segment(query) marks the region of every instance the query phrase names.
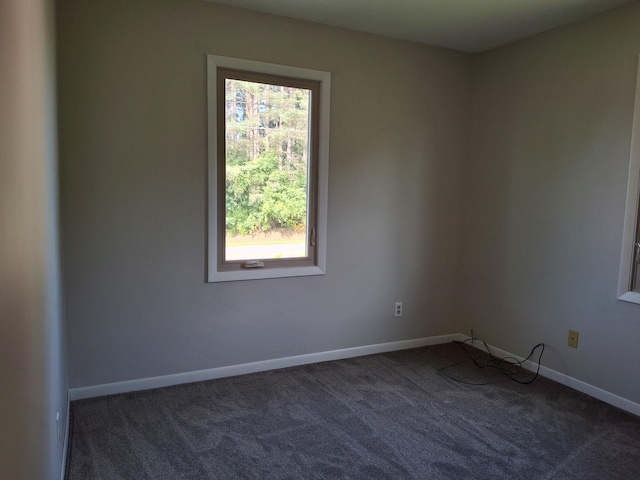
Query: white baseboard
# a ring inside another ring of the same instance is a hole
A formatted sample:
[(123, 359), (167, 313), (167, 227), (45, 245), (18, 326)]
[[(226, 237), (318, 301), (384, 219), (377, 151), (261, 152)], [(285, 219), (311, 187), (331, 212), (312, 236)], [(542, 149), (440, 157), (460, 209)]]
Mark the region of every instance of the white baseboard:
[(450, 342), (461, 338), (460, 334), (453, 334), (356, 347), (330, 351), (281, 358), (249, 363), (162, 376), (69, 389), (70, 401), (163, 387), (181, 384), (215, 379), (314, 363), (407, 349)]
[[(281, 358), (183, 373), (69, 389), (70, 401), (143, 390), (246, 374), (314, 363), (407, 349), (450, 342), (457, 340), (462, 341), (472, 339), (462, 334), (445, 335), (349, 348)], [(540, 366), (540, 375), (631, 413), (640, 416), (640, 404), (634, 402), (544, 366)], [(523, 361), (523, 358), (493, 346), (489, 346), (493, 354), (500, 357), (511, 357)], [(536, 371), (539, 365), (532, 361), (527, 361), (522, 366), (531, 371)], [(473, 346), (486, 351), (482, 342), (476, 341)], [(65, 436), (65, 459), (67, 444), (69, 418), (67, 414), (67, 432)]]
[[(540, 375), (585, 394), (633, 414), (640, 416), (640, 404), (636, 403), (624, 398), (549, 368), (541, 365), (539, 372)], [(501, 358), (508, 357), (514, 358), (520, 361), (525, 359), (493, 346), (489, 345), (492, 354)], [(521, 367), (534, 372), (538, 370), (538, 363), (531, 361), (527, 361)], [(487, 351), (481, 341), (475, 341), (473, 346), (484, 351)], [(471, 337), (464, 335), (460, 335), (461, 340), (471, 340)]]

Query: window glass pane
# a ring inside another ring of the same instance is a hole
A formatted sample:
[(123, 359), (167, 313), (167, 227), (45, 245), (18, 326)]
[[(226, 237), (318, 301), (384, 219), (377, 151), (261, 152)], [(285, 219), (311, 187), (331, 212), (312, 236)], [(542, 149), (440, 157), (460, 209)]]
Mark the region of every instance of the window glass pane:
[(309, 198), (310, 101), (312, 92), (308, 89), (226, 78), (225, 86), (225, 261), (240, 260), (292, 258), (304, 258), (308, 256), (307, 245)]

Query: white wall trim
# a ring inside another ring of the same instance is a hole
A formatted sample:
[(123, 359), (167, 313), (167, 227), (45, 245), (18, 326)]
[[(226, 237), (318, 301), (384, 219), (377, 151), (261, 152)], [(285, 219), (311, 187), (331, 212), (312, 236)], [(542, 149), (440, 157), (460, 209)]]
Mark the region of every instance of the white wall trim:
[(460, 339), (460, 334), (453, 334), (362, 346), (349, 348), (281, 358), (183, 373), (105, 384), (69, 389), (70, 401), (163, 387), (181, 384), (247, 374), (320, 362), (329, 361), (387, 352), (445, 343)]
[[(218, 282), (320, 275), (326, 274), (326, 254), (328, 214), (328, 180), (329, 170), (331, 73), (323, 71), (208, 54), (207, 59), (208, 151), (208, 186), (207, 263), (208, 267), (207, 274), (208, 282)], [(312, 80), (320, 82), (319, 93), (319, 118), (317, 172), (317, 211), (316, 228), (317, 234), (316, 265), (308, 266), (285, 266), (280, 263), (280, 268), (248, 269), (229, 271), (218, 270), (218, 257), (218, 177), (217, 84), (218, 67), (303, 79)]]
[[(363, 346), (281, 358), (183, 373), (69, 389), (69, 397), (70, 401), (150, 389), (240, 375), (321, 362), (414, 348), (457, 341), (471, 340), (471, 338), (463, 334), (445, 335)], [(549, 368), (541, 365), (540, 375), (640, 417), (640, 404), (634, 402)], [(495, 356), (516, 358), (522, 362), (523, 358), (494, 346), (488, 345)], [(523, 363), (523, 368), (533, 371), (537, 371), (538, 363), (531, 361)], [(65, 459), (68, 438), (69, 416), (67, 414), (67, 432), (65, 436)], [(474, 347), (486, 351), (482, 342), (474, 341)]]
[(70, 425), (70, 404), (71, 400), (70, 393), (69, 391), (67, 395), (66, 410), (66, 418), (65, 431), (63, 439), (63, 451), (61, 469), (61, 474), (60, 479), (65, 480), (66, 472), (66, 466), (68, 455), (68, 448)]
[[(541, 365), (539, 370), (540, 375), (585, 394), (640, 417), (640, 404), (634, 402), (559, 372)], [(499, 357), (511, 357), (523, 362), (523, 358), (496, 347), (489, 345), (492, 354)], [(538, 363), (531, 361), (527, 361), (522, 366), (528, 370), (535, 372), (538, 367)], [(482, 342), (476, 340), (472, 345), (480, 350), (487, 351)], [(465, 335), (460, 335), (462, 340), (471, 340), (471, 338)]]
[(634, 254), (637, 232), (637, 225), (640, 194), (640, 64), (637, 71), (636, 88), (631, 144), (630, 158), (628, 175), (627, 192), (621, 251), (617, 296), (619, 300), (640, 304), (640, 294), (630, 290), (634, 273)]

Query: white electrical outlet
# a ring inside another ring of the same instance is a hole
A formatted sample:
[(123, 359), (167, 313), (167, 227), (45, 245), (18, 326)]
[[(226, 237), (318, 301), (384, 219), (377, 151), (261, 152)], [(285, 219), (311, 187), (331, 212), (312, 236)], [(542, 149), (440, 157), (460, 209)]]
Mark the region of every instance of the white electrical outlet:
[(402, 302), (396, 302), (395, 305), (395, 316), (397, 317), (401, 317), (403, 314), (403, 306)]

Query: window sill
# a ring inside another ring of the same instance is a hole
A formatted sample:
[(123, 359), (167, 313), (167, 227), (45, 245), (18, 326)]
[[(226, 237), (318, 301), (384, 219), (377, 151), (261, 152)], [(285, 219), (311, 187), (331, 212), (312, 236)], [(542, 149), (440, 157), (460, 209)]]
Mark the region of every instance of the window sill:
[(629, 291), (618, 297), (618, 300), (626, 301), (631, 303), (640, 304), (640, 293)]
[(324, 275), (325, 270), (317, 266), (310, 266), (308, 267), (292, 267), (261, 269), (250, 269), (238, 271), (231, 271), (227, 272), (217, 271), (211, 273), (209, 277), (209, 282), (225, 282), (234, 281), (253, 280), (275, 278), (281, 278), (307, 276)]

